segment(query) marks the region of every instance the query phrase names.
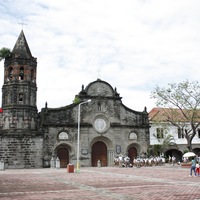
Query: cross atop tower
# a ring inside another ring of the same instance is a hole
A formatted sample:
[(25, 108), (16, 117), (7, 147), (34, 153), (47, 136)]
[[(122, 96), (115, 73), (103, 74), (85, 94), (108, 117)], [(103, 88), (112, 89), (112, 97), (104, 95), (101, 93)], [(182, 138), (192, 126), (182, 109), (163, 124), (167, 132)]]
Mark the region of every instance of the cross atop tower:
[(27, 25), (27, 24), (23, 22), (23, 19), (22, 22), (18, 23), (19, 24), (22, 26), (22, 30), (23, 30), (23, 26), (26, 25)]
[(99, 67), (97, 71), (98, 73), (98, 78), (101, 79), (101, 73)]

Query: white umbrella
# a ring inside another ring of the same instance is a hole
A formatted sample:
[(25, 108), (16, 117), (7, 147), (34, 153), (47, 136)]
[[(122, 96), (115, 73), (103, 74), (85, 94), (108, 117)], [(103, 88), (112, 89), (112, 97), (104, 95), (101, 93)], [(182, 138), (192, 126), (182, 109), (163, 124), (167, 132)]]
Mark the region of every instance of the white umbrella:
[(196, 155), (196, 154), (192, 152), (188, 152), (184, 154), (183, 157), (188, 157), (186, 158), (191, 157), (195, 157)]

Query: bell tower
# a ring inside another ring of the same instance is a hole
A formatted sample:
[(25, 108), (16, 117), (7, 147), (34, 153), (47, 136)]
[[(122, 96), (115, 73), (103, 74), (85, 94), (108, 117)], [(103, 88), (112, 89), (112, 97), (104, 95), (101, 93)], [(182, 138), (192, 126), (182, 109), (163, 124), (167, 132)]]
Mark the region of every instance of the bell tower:
[(37, 93), (36, 78), (37, 63), (37, 59), (33, 57), (30, 50), (24, 34), (23, 30), (22, 30), (10, 55), (5, 58), (4, 67), (4, 83), (2, 89), (2, 98), (3, 120), (4, 122), (1, 129), (5, 130), (9, 129), (10, 130), (15, 129), (20, 130), (36, 130), (36, 122), (37, 114), (36, 97)]

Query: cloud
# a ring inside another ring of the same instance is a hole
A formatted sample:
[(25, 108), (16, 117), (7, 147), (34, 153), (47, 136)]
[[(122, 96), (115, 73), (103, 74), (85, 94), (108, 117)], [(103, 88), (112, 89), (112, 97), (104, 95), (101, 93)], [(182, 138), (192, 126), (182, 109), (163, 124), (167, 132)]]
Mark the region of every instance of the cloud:
[[(49, 107), (60, 107), (71, 103), (75, 95), (79, 93), (82, 84), (86, 85), (100, 77), (101, 79), (110, 83), (113, 87), (117, 87), (118, 91), (123, 98), (123, 103), (130, 108), (141, 111), (146, 105), (149, 111), (151, 107), (155, 106), (155, 102), (150, 99), (150, 92), (154, 89), (156, 85), (165, 85), (171, 82), (178, 82), (188, 79), (192, 81), (199, 79), (198, 72), (200, 61), (199, 55), (200, 49), (200, 27), (199, 23), (200, 17), (199, 9), (200, 3), (198, 0), (193, 0), (189, 1), (185, 0), (147, 0), (94, 0), (61, 0), (57, 1), (51, 0), (33, 0), (29, 2), (25, 0), (8, 0), (0, 3), (0, 8), (1, 16), (0, 23), (2, 28), (0, 32), (1, 45), (12, 49), (17, 39), (22, 27), (19, 23), (23, 21), (27, 25), (23, 25), (23, 29), (31, 51), (33, 56), (37, 58), (38, 62), (37, 73), (37, 84), (38, 88), (37, 99), (38, 110), (44, 107), (46, 100)], [(0, 84), (3, 84), (3, 61), (0, 64)]]

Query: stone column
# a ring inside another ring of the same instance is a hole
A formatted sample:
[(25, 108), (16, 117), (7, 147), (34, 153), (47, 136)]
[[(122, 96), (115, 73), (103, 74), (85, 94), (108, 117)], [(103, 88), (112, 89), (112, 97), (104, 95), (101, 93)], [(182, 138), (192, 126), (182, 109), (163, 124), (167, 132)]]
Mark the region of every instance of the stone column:
[(114, 162), (114, 152), (115, 151), (111, 150), (109, 151), (108, 152), (108, 166), (113, 166)]

